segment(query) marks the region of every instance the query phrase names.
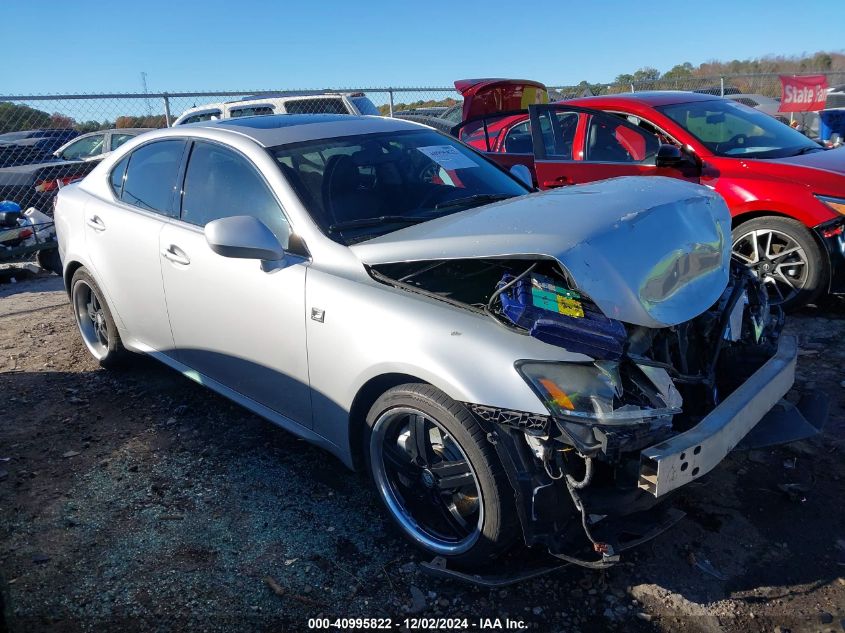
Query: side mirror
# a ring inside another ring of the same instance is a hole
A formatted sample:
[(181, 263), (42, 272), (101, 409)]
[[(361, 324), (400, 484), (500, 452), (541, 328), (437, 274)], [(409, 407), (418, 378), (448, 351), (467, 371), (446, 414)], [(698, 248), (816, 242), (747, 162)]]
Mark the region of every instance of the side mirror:
[(522, 164), (515, 164), (509, 170), (510, 174), (527, 186), (532, 189), (534, 188), (533, 180), (531, 172), (528, 167)]
[(207, 243), (214, 252), (224, 257), (273, 261), (278, 261), (283, 259), (285, 255), (284, 249), (270, 229), (259, 220), (252, 216), (233, 216), (215, 220), (205, 225), (204, 232)]
[(677, 167), (684, 162), (684, 157), (681, 151), (677, 146), (669, 144), (661, 144), (658, 149), (656, 156), (655, 163), (657, 167)]
[(57, 158), (61, 158), (61, 155), (59, 150), (55, 150), (57, 151), (52, 152), (52, 155)]

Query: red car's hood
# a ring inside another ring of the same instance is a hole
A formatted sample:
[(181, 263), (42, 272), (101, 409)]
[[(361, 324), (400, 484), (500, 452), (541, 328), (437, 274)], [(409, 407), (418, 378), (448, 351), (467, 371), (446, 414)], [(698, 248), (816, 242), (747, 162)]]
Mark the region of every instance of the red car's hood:
[[(836, 149), (823, 151), (816, 151), (802, 155), (783, 158), (766, 160), (762, 162), (821, 170), (842, 176), (845, 176), (845, 147), (841, 147)], [(842, 184), (843, 188), (845, 188), (845, 183)]]
[(488, 78), (490, 79), (474, 79), (458, 80), (453, 83), (458, 91), (464, 96), (462, 121), (483, 116), (503, 112), (518, 110), (526, 110), (528, 105), (538, 103), (549, 103), (549, 97), (546, 87), (541, 83), (529, 80), (505, 79)]

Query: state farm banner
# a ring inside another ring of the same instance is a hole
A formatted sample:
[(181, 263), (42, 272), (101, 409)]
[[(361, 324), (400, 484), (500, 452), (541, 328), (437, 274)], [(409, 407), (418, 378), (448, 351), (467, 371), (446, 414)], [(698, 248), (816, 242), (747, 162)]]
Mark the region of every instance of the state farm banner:
[(781, 104), (779, 108), (779, 112), (792, 112), (817, 111), (825, 108), (826, 92), (828, 85), (826, 75), (817, 75), (795, 76), (781, 75), (780, 80), (782, 84), (782, 93)]

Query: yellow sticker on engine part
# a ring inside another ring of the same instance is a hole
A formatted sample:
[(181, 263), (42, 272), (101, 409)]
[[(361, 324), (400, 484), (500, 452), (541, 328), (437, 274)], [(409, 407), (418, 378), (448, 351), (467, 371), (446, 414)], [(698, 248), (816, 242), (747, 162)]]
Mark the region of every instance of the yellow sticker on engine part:
[(581, 302), (573, 299), (569, 299), (562, 296), (557, 297), (558, 313), (575, 318), (584, 318), (584, 313)]

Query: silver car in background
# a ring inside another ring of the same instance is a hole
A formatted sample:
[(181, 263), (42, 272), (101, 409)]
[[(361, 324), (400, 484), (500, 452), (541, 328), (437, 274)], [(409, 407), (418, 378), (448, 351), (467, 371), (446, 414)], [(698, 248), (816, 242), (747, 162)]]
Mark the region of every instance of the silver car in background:
[[(368, 469), (384, 504), (404, 535), (428, 552), (460, 565), (481, 566), (521, 541), (585, 566), (600, 567), (616, 563), (621, 551), (660, 532), (678, 517), (662, 501), (715, 467), (741, 440), (750, 438), (793, 382), (796, 342), (780, 334), (782, 320), (753, 276), (730, 262), (730, 217), (722, 199), (704, 187), (666, 178), (624, 178), (537, 194), (467, 146), (430, 128), (402, 120), (338, 115), (285, 115), (231, 119), (147, 133), (107, 157), (84, 181), (61, 190), (55, 215), (67, 288), (83, 342), (106, 368), (125, 360), (126, 350), (145, 353), (339, 457), (348, 467)], [(794, 429), (810, 432), (799, 407), (777, 410)]]

